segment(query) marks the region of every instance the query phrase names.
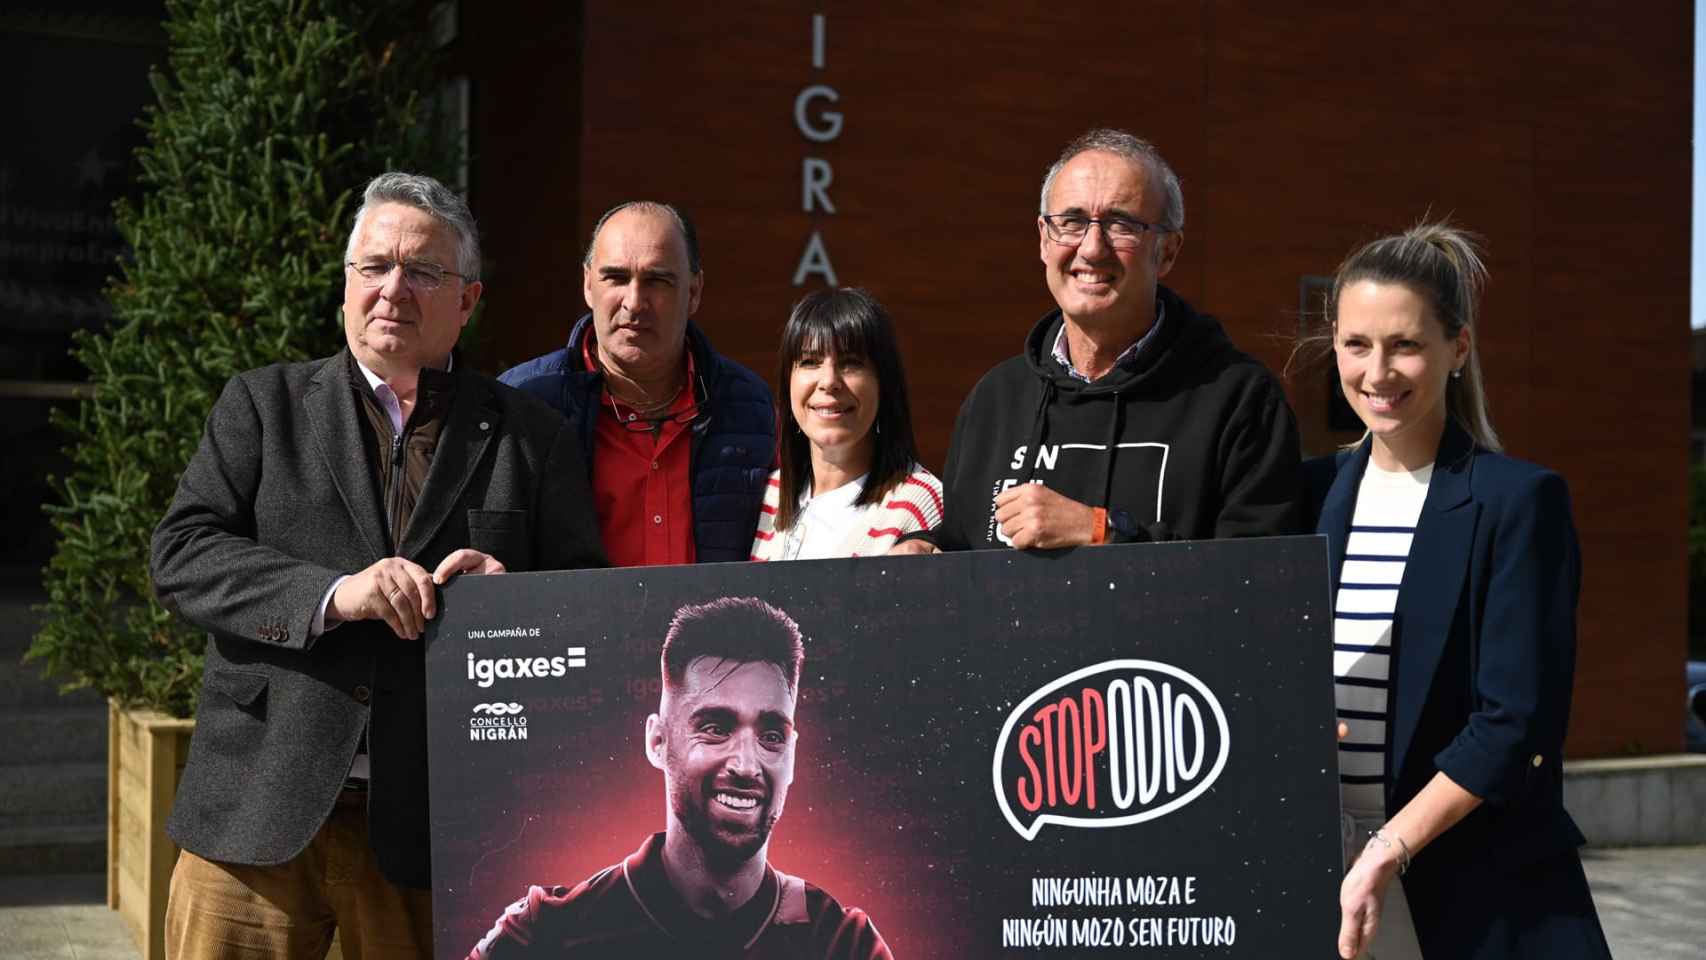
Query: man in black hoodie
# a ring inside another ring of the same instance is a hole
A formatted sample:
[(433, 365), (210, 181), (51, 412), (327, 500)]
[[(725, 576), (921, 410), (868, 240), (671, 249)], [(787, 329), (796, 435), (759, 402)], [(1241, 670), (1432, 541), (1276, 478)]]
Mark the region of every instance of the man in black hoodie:
[(945, 518), (934, 531), (897, 545), (894, 553), (991, 547), (1054, 548), (1100, 543), (1270, 535), (1299, 532), (1299, 444), (1293, 415), (1276, 380), (1259, 362), (1234, 347), (1219, 323), (1158, 283), (1171, 270), (1182, 246), (1183, 200), (1177, 177), (1152, 145), (1123, 131), (1097, 129), (1071, 142), (1044, 179), (1038, 225), (1041, 260), (1057, 306), (1030, 331), (1023, 355), (1004, 362), (982, 377), (959, 411), (944, 472)]

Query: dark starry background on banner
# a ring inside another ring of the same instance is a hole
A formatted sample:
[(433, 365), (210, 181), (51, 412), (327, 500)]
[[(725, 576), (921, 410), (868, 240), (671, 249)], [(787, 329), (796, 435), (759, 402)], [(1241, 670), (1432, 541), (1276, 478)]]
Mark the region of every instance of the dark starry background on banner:
[[(1167, 957), (1322, 957), (1334, 950), (1340, 872), (1329, 600), (1325, 540), (1300, 538), (1108, 547), (1048, 554), (990, 551), (917, 558), (881, 558), (464, 577), (449, 586), (427, 642), (437, 957), (461, 958), (529, 884), (576, 883), (629, 854), (665, 823), (663, 775), (644, 758), (643, 723), (659, 702), (659, 646), (676, 608), (728, 596), (756, 596), (789, 612), (806, 636), (795, 779), (769, 848), (770, 862), (869, 912), (898, 959), (1139, 953)], [(1217, 781), (1193, 802), (1154, 820), (1104, 830), (1048, 825), (1027, 842), (999, 810), (991, 773), (996, 743), (1013, 709), (1040, 688), (1077, 669), (1119, 658), (1157, 660), (1184, 669), (1216, 695), (1227, 716), (1231, 754)], [(1081, 948), (1002, 950), (1002, 920), (1045, 917), (1230, 917), (1237, 926), (1232, 946)], [(1032, 877), (1196, 877), (1194, 905), (1032, 907)], [(564, 657), (567, 647), (586, 647), (587, 666), (557, 678), (498, 679), (484, 689), (468, 678), (468, 658)], [(470, 741), (475, 704), (520, 703), (529, 736), (525, 741)], [(540, 636), (488, 636), (517, 628)]]

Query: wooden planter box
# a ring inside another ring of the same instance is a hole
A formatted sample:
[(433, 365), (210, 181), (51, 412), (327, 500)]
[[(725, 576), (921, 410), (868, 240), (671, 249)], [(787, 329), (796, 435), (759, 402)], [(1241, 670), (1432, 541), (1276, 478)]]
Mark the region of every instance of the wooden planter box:
[(166, 836), (165, 825), (187, 757), (194, 721), (177, 719), (154, 711), (124, 709), (109, 700), (108, 815), (108, 906), (121, 914), (144, 960), (164, 960), (163, 930), (169, 883), (179, 848)]
[[(180, 849), (165, 834), (165, 826), (188, 755), (194, 721), (174, 718), (154, 711), (125, 709), (109, 700), (108, 817), (108, 907), (121, 913), (143, 960), (164, 960), (164, 921), (171, 875)], [(341, 945), (335, 935), (325, 960), (342, 960)]]

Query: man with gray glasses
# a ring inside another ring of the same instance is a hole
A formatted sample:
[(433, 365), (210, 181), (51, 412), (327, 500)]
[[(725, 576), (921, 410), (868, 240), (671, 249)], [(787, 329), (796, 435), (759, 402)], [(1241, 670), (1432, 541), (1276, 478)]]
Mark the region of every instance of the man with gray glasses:
[(173, 874), (165, 942), (169, 957), (323, 957), (336, 931), (348, 956), (431, 957), (423, 630), (437, 612), (437, 589), (455, 574), (601, 566), (604, 562), (579, 448), (564, 421), (543, 405), (455, 362), (452, 351), (481, 294), (479, 242), (464, 200), (428, 177), (388, 172), (368, 184), (345, 257), (343, 319), (347, 349), (329, 358), (250, 370), (227, 383), (153, 541), (153, 586), (166, 607), (209, 631), (202, 692), (189, 758), (167, 830), (183, 850)]
[(1260, 363), (1233, 347), (1220, 324), (1159, 283), (1174, 266), (1183, 243), (1184, 205), (1178, 178), (1153, 145), (1124, 131), (1096, 129), (1070, 143), (1043, 179), (1037, 227), (1045, 280), (1058, 306), (1033, 326), (1022, 355), (1002, 363), (984, 377), (961, 406), (944, 471), (945, 517), (935, 530), (901, 542), (891, 553), (989, 547), (1054, 548), (1103, 543), (1298, 533), (1299, 447), (1293, 415), (1276, 380)]

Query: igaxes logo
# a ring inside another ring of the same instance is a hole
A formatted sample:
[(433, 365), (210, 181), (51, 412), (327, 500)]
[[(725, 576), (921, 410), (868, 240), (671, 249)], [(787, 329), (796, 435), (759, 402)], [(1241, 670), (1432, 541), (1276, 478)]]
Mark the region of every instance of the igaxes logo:
[(1032, 840), (1045, 824), (1086, 828), (1120, 827), (1157, 818), (1189, 804), (1213, 784), (1225, 766), (1231, 744), (1226, 716), (1216, 697), (1201, 681), (1178, 667), (1156, 661), (1121, 658), (1082, 668), (1048, 684), (1027, 697), (1006, 720), (994, 752), (993, 771), (995, 795), (1006, 821), (1025, 839)]
[(567, 647), (566, 656), (505, 658), (476, 658), (472, 652), (467, 654), (467, 678), (482, 688), (491, 688), (497, 679), (564, 677), (568, 669), (587, 668), (587, 649), (583, 647)]

